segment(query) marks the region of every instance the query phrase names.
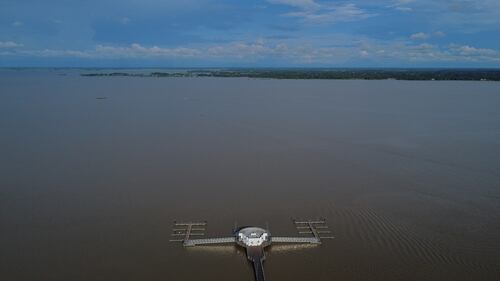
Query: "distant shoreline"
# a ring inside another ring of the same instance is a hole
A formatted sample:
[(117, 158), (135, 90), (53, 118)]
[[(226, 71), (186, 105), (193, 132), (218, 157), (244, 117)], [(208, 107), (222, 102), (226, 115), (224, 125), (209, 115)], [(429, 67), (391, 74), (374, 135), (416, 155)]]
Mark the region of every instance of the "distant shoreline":
[(309, 79), (332, 80), (395, 80), (418, 81), (500, 81), (500, 70), (470, 69), (472, 70), (460, 69), (450, 69), (430, 70), (408, 69), (397, 70), (391, 69), (344, 69), (340, 70), (302, 69), (285, 69), (281, 70), (265, 69), (224, 69), (212, 70), (200, 69), (198, 70), (172, 71), (158, 71), (147, 73), (121, 72), (104, 72), (82, 73), (81, 76), (88, 77), (210, 77), (233, 78), (251, 78), (274, 79)]

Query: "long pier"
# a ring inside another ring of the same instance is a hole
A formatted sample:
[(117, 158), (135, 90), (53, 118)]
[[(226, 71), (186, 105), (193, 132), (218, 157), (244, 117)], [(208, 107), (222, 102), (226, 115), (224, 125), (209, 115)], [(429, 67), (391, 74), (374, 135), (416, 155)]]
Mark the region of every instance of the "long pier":
[(191, 247), (189, 246), (206, 245), (221, 244), (236, 243), (236, 238), (234, 237), (223, 237), (221, 238), (216, 238), (196, 239), (192, 239), (184, 240), (184, 246)]
[(321, 242), (318, 238), (314, 237), (278, 237), (272, 236), (271, 238), (271, 242), (284, 243), (304, 243), (317, 244), (321, 244)]
[[(247, 258), (253, 263), (255, 278), (256, 281), (265, 281), (265, 277), (263, 263), (265, 256), (264, 248), (274, 243), (293, 244), (321, 244), (321, 239), (330, 238), (335, 238), (332, 236), (323, 236), (331, 233), (326, 224), (326, 220), (293, 220), (295, 227), (299, 235), (298, 237), (272, 236), (267, 229), (252, 226), (239, 228), (234, 230), (233, 236), (229, 237), (221, 237), (192, 239), (193, 236), (204, 236), (207, 222), (174, 222), (174, 225), (171, 242), (182, 242), (185, 247), (191, 247), (201, 245), (219, 245), (228, 244), (239, 245), (246, 248)], [(300, 235), (307, 235), (301, 237)]]

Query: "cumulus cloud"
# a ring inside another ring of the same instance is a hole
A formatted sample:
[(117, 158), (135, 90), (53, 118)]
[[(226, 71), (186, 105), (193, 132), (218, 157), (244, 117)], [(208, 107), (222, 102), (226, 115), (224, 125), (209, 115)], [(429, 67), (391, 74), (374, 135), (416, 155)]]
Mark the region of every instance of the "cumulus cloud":
[(270, 3), (275, 4), (282, 4), (305, 9), (318, 8), (321, 6), (313, 0), (266, 0)]
[(416, 1), (414, 0), (397, 0), (393, 1), (395, 5), (403, 5), (408, 4)]
[(374, 15), (358, 7), (354, 3), (334, 4), (320, 4), (311, 0), (268, 0), (268, 2), (275, 4), (282, 4), (291, 6), (298, 9), (295, 11), (284, 14), (284, 16), (298, 18), (307, 23), (316, 24), (330, 24), (338, 22), (347, 22), (365, 19)]
[(426, 40), (432, 38), (441, 38), (447, 35), (444, 32), (440, 31), (436, 31), (431, 33), (420, 32), (412, 34), (409, 38), (412, 40)]
[(447, 35), (443, 32), (441, 31), (440, 31), (435, 31), (433, 34), (433, 36), (438, 37), (443, 37)]
[[(148, 47), (137, 43), (126, 46), (119, 46), (99, 45), (92, 49), (84, 50), (57, 50), (53, 49), (33, 50), (18, 50), (4, 49), (0, 56), (19, 56), (53, 58), (61, 58), (66, 57), (86, 59), (137, 59), (200, 60), (223, 59), (233, 61), (253, 61), (263, 59), (281, 60), (289, 64), (329, 64), (333, 65), (354, 60), (362, 61), (366, 60), (383, 62), (388, 60), (392, 61), (411, 62), (500, 62), (500, 50), (480, 48), (469, 45), (455, 45), (441, 46), (427, 43), (413, 44), (403, 40), (399, 41), (383, 41), (366, 38), (353, 38), (352, 42), (344, 44), (321, 46), (314, 46), (306, 41), (289, 41), (285, 42), (279, 41), (267, 42), (259, 38), (253, 42), (235, 42), (213, 45), (194, 47), (184, 47), (166, 48), (155, 46)], [(7, 46), (14, 46), (8, 42)]]
[(496, 0), (411, 0), (394, 0), (387, 7), (406, 12), (422, 12), (431, 17), (433, 22), (439, 26), (443, 26), (454, 27), (461, 31), (469, 31), (467, 32), (496, 28), (500, 22), (500, 1)]
[(254, 57), (269, 55), (274, 54), (278, 54), (286, 48), (282, 45), (271, 46), (265, 45), (262, 41), (258, 40), (252, 43), (237, 42), (233, 42), (229, 44), (210, 46), (206, 48), (191, 48), (187, 47), (165, 48), (156, 46), (148, 47), (135, 43), (128, 46), (115, 46), (97, 45), (95, 49), (83, 50), (56, 50), (52, 49), (36, 50), (27, 50), (16, 53), (19, 54), (42, 57), (67, 57), (90, 58), (98, 59), (103, 58), (121, 59), (132, 58), (142, 59), (147, 58), (169, 59), (204, 58), (208, 58), (231, 57), (235, 58)]
[(394, 8), (396, 9), (396, 10), (404, 12), (409, 12), (413, 11), (413, 9), (409, 7), (402, 7), (398, 6)]
[(41, 50), (27, 50), (19, 51), (14, 54), (19, 55), (24, 55), (36, 57), (62, 57), (83, 58), (93, 58), (90, 51), (67, 50), (58, 50), (48, 49), (45, 49)]
[(500, 61), (500, 51), (486, 48), (477, 48), (472, 46), (466, 45), (461, 45), (451, 44), (449, 47), (450, 54), (457, 56), (466, 58), (469, 60), (476, 61), (491, 60), (496, 61)]
[(429, 38), (429, 35), (425, 33), (421, 32), (417, 32), (419, 33), (412, 34), (410, 37), (410, 39), (415, 40), (424, 40)]
[(123, 17), (120, 19), (120, 23), (124, 25), (125, 25), (131, 22), (130, 18), (126, 17)]
[(301, 18), (305, 22), (310, 23), (321, 24), (341, 22), (346, 22), (360, 20), (373, 16), (373, 14), (369, 14), (364, 10), (359, 8), (354, 4), (346, 4), (342, 5), (335, 5), (325, 6), (318, 10), (304, 10), (285, 14), (285, 16)]
[[(482, 49), (467, 45), (457, 45), (453, 44), (446, 46), (442, 46), (425, 43), (415, 45), (400, 43), (385, 46), (389, 51), (384, 53), (381, 58), (389, 58), (403, 60), (426, 62), (489, 62), (491, 63), (500, 61), (500, 51), (491, 49)], [(375, 46), (372, 48), (376, 49), (380, 46)]]
[(399, 11), (405, 12), (409, 12), (413, 11), (413, 8), (407, 6), (410, 4), (416, 1), (414, 0), (394, 0), (391, 5), (387, 6), (390, 8), (393, 8)]
[(168, 58), (169, 57), (194, 57), (200, 55), (200, 51), (197, 49), (181, 47), (173, 48), (162, 48), (157, 46), (149, 47), (145, 47), (139, 44), (135, 43), (127, 47), (118, 47), (106, 46), (98, 45), (95, 51), (95, 55), (99, 56), (122, 57), (164, 57)]
[(23, 44), (18, 43), (10, 41), (6, 41), (4, 42), (0, 41), (0, 48), (16, 48), (23, 47)]

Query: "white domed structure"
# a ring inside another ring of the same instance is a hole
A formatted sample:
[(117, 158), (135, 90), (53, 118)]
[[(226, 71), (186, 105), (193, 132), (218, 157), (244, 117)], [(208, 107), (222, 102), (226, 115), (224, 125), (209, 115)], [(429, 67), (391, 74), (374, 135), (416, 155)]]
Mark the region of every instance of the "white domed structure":
[(246, 227), (241, 229), (236, 233), (237, 243), (244, 247), (256, 247), (258, 246), (265, 247), (269, 245), (271, 241), (271, 237), (270, 232), (262, 228), (256, 227)]

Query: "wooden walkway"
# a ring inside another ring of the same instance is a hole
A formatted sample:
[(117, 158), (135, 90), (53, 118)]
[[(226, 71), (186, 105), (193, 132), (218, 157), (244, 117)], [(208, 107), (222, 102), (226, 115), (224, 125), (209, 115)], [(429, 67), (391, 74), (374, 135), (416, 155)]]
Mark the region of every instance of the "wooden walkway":
[(235, 237), (222, 237), (220, 238), (216, 238), (196, 239), (192, 239), (184, 240), (184, 246), (188, 247), (192, 246), (203, 245), (225, 244), (231, 243), (235, 244), (237, 242), (236, 241)]
[(321, 244), (321, 241), (315, 237), (276, 237), (272, 236), (271, 238), (271, 242), (274, 243), (302, 243), (317, 244)]

